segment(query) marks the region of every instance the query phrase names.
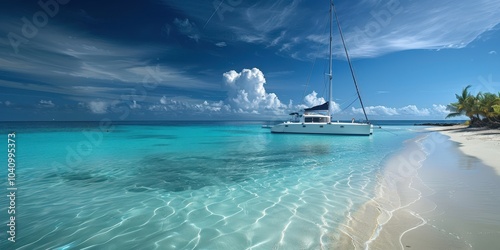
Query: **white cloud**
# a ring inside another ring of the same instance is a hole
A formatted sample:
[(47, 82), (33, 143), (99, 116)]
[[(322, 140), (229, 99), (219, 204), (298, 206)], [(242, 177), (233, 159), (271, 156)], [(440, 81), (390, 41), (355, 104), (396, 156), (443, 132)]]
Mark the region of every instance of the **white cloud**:
[(159, 105), (155, 104), (156, 105), (150, 105), (148, 108), (149, 111), (166, 111), (169, 109), (165, 108), (167, 107), (163, 105)]
[(195, 108), (200, 111), (209, 111), (216, 112), (225, 111), (229, 111), (230, 109), (231, 108), (222, 101), (216, 102), (211, 102), (205, 101), (201, 104), (194, 105)]
[(286, 33), (286, 31), (283, 31), (279, 34), (281, 35), (277, 37), (272, 41), (271, 42), (270, 46), (275, 46), (281, 42), (284, 38)]
[(88, 103), (88, 107), (92, 113), (98, 114), (102, 114), (107, 113), (107, 110), (109, 105), (107, 102), (101, 101), (91, 101)]
[(195, 100), (186, 101), (182, 101), (170, 99), (164, 96), (160, 100), (160, 104), (149, 105), (147, 109), (151, 111), (162, 112), (168, 112), (172, 115), (182, 114), (186, 112), (193, 116), (193, 112), (214, 113), (228, 112), (231, 110), (229, 106), (222, 101), (214, 102), (204, 101), (201, 103), (193, 101)]
[(168, 103), (168, 100), (166, 96), (162, 96), (160, 99), (160, 103), (165, 105), (166, 104)]
[[(310, 108), (314, 106), (320, 105), (325, 103), (327, 101), (322, 97), (318, 97), (316, 92), (312, 90), (312, 92), (304, 97), (304, 104), (297, 105), (297, 106), (293, 108), (296, 110), (302, 110), (306, 108)], [(340, 112), (341, 110), (340, 105), (333, 101), (331, 103), (333, 112)], [(291, 103), (290, 102), (289, 107), (290, 108), (291, 107)]]
[(314, 90), (313, 92), (305, 96), (304, 99), (305, 105), (307, 105), (309, 107), (320, 105), (326, 102), (324, 98), (322, 97), (317, 98), (317, 94)]
[(181, 33), (198, 42), (200, 38), (200, 33), (195, 23), (189, 21), (189, 19), (181, 20), (177, 18), (174, 19), (174, 24), (176, 25), (178, 29)]
[(258, 113), (265, 113), (269, 112), (276, 113), (282, 113), (286, 106), (287, 105), (283, 105), (275, 93), (267, 93), (264, 85), (266, 82), (264, 75), (259, 69), (254, 68), (252, 69), (244, 69), (239, 73), (233, 70), (230, 71), (223, 74), (224, 81), (228, 91), (228, 96), (227, 100), (233, 109), (239, 112)]
[(134, 100), (131, 102), (134, 102), (130, 105), (129, 105), (131, 109), (140, 109), (141, 107), (141, 105), (140, 104), (136, 104), (138, 103)]
[(398, 112), (403, 115), (409, 115), (422, 116), (426, 116), (430, 115), (430, 111), (426, 108), (419, 109), (414, 105), (409, 105), (398, 109)]
[(217, 47), (226, 47), (227, 46), (226, 42), (219, 42), (215, 44)]
[(488, 53), (488, 54), (492, 55), (496, 55), (497, 53), (497, 52), (493, 50)]
[[(485, 32), (492, 29), (500, 23), (500, 16), (497, 11), (500, 7), (500, 0), (465, 1), (443, 0), (422, 0), (418, 1), (408, 0), (383, 1), (377, 0), (367, 0), (345, 3), (337, 3), (337, 9), (351, 57), (374, 57), (394, 52), (415, 49), (463, 48), (479, 37)], [(200, 23), (207, 22), (206, 17), (215, 14), (214, 19), (205, 27), (211, 31), (204, 35), (215, 41), (224, 40), (229, 32), (237, 40), (249, 43), (265, 44), (286, 53), (293, 58), (305, 59), (327, 56), (328, 35), (324, 28), (327, 24), (328, 6), (322, 3), (312, 4), (307, 1), (260, 1), (242, 8), (240, 1), (234, 6), (225, 2), (232, 9), (215, 13), (212, 1), (194, 4), (190, 1), (172, 1), (162, 0), (169, 6), (174, 6), (186, 13), (192, 13), (190, 20)], [(340, 41), (335, 33), (335, 53), (343, 57)]]
[[(365, 112), (366, 110), (367, 115), (380, 116), (392, 116), (397, 115), (399, 114), (396, 108), (390, 108), (383, 106), (367, 106), (369, 107), (365, 107)], [(352, 107), (352, 109), (351, 109), (354, 114), (363, 114), (363, 110), (360, 108), (356, 108)]]
[(443, 115), (447, 115), (449, 113), (449, 109), (448, 111), (447, 106), (439, 104), (440, 105), (434, 104), (433, 105), (433, 109), (435, 113)]
[[(294, 17), (298, 15), (298, 6), (301, 1), (295, 0), (286, 2), (280, 1), (260, 2), (246, 8), (239, 8), (235, 11), (240, 12), (234, 15), (238, 20), (233, 20), (237, 23), (244, 23), (247, 25), (222, 26), (222, 28), (231, 30), (235, 34), (237, 39), (249, 43), (262, 43), (267, 44), (270, 46), (275, 46), (282, 42), (286, 32), (282, 29), (289, 29), (291, 20), (294, 20)], [(275, 34), (278, 30), (280, 34)]]
[[(443, 0), (437, 2), (433, 0), (423, 0), (421, 1), (396, 1), (383, 4), (373, 3), (373, 6), (365, 6), (366, 13), (359, 13), (365, 18), (356, 23), (346, 32), (347, 42), (350, 46), (351, 56), (356, 57), (371, 57), (396, 51), (421, 49), (463, 48), (476, 39), (483, 33), (495, 27), (500, 21), (500, 17), (496, 12), (491, 10), (500, 8), (500, 1), (489, 0), (479, 2)], [(391, 3), (394, 8), (390, 7)]]
[(55, 107), (55, 104), (50, 100), (40, 100), (38, 104), (39, 107), (46, 108), (51, 108)]
[[(419, 108), (415, 105), (409, 105), (402, 107), (397, 108), (393, 107), (379, 106), (371, 106), (365, 107), (366, 113), (371, 116), (392, 117), (401, 117), (408, 118), (419, 117), (438, 118), (442, 118), (449, 113), (446, 109), (446, 105), (437, 104), (433, 104), (431, 108)], [(363, 114), (362, 108), (354, 108), (354, 107), (350, 110), (355, 114)]]
[[(138, 49), (133, 46), (124, 45), (82, 34), (69, 37), (67, 34), (74, 34), (73, 30), (69, 30), (65, 26), (51, 25), (44, 28), (45, 32), (39, 32), (35, 43), (20, 44), (18, 54), (12, 57), (13, 49), (7, 42), (0, 50), (0, 68), (12, 74), (23, 75), (25, 79), (35, 79), (48, 84), (41, 84), (19, 81), (0, 80), (0, 86), (41, 92), (62, 94), (86, 103), (94, 99), (107, 100), (118, 100), (123, 93), (133, 91), (132, 87), (145, 87), (148, 92), (156, 86), (180, 88), (187, 90), (196, 89), (215, 90), (218, 85), (196, 77), (182, 69), (169, 65), (152, 62), (151, 59), (167, 52), (170, 48), (163, 46), (149, 46), (145, 48)], [(4, 21), (0, 26), (0, 30), (5, 31), (14, 30), (16, 26)], [(102, 82), (106, 82), (106, 87), (102, 87)], [(0, 45), (4, 42), (0, 38)]]

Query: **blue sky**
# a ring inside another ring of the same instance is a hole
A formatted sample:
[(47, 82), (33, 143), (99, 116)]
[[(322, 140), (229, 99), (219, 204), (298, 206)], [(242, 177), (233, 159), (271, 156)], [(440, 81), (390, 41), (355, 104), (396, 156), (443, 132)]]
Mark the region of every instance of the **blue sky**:
[[(328, 1), (291, 1), (210, 0), (188, 1), (169, 0), (141, 1), (115, 1), (44, 0), (39, 1), (2, 1), (0, 20), (0, 120), (96, 120), (107, 118), (115, 120), (266, 119), (284, 119), (288, 113), (305, 107), (322, 103), (327, 94), (325, 73), (328, 67)], [(466, 1), (404, 0), (336, 0), (336, 6), (362, 94), (370, 119), (443, 119), (447, 113), (445, 108), (466, 85), (471, 84), (473, 92), (500, 92), (500, 2), (495, 0)], [(334, 85), (335, 117), (339, 119), (362, 118), (358, 101), (349, 106), (357, 98), (337, 31), (334, 29)]]

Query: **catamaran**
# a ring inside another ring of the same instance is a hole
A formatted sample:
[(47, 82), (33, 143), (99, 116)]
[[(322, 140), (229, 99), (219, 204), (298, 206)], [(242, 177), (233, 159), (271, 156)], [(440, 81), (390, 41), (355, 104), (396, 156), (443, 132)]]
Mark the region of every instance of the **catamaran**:
[[(273, 133), (288, 133), (311, 134), (345, 135), (364, 135), (368, 136), (373, 134), (373, 125), (369, 122), (359, 91), (354, 73), (347, 49), (333, 1), (334, 0), (330, 0), (330, 9), (329, 13), (330, 19), (329, 67), (328, 78), (329, 76), (329, 94), (328, 101), (323, 104), (292, 113), (292, 120), (272, 126), (270, 131)], [(351, 122), (332, 122), (332, 116), (333, 112), (332, 103), (332, 46), (332, 37), (333, 15), (335, 14), (336, 21), (346, 56), (349, 65), (360, 103), (366, 119), (366, 122), (355, 122), (354, 118)], [(318, 113), (320, 111), (326, 111), (326, 114)]]

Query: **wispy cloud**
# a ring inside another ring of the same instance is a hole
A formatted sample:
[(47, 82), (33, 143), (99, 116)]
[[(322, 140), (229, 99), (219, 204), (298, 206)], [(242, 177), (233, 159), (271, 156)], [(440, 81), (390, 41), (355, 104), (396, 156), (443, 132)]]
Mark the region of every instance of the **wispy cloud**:
[[(338, 4), (337, 9), (349, 50), (352, 57), (374, 57), (393, 52), (417, 49), (432, 49), (463, 48), (479, 37), (483, 33), (492, 29), (500, 23), (500, 16), (496, 12), (500, 7), (500, 2), (494, 0), (472, 1), (458, 1), (446, 0), (442, 1), (426, 0), (419, 1), (402, 0), (398, 1), (365, 1), (358, 3), (347, 2)], [(324, 45), (328, 43), (327, 26), (327, 6), (320, 8), (320, 3), (312, 4), (308, 2), (295, 1), (289, 2), (285, 1), (267, 2), (262, 1), (251, 5), (241, 4), (224, 13), (224, 20), (214, 20), (206, 27), (211, 31), (209, 36), (223, 38), (220, 34), (226, 37), (227, 31), (232, 32), (237, 40), (249, 43), (258, 43), (277, 47), (279, 52), (285, 53), (296, 58), (326, 57), (327, 51)], [(335, 29), (335, 50), (338, 57), (343, 57), (338, 33)], [(169, 2), (169, 4), (186, 10), (191, 6), (187, 3), (175, 3)], [(213, 13), (213, 7), (208, 2), (205, 7), (207, 13), (199, 16), (208, 16)], [(357, 18), (351, 18), (354, 14)]]
[[(356, 4), (350, 2), (338, 4), (337, 9), (350, 53), (352, 57), (374, 57), (392, 52), (416, 49), (429, 49), (462, 48), (466, 46), (486, 31), (491, 29), (500, 23), (500, 17), (490, 10), (500, 8), (500, 2), (492, 0), (486, 0), (478, 2), (456, 1), (447, 0), (438, 2), (430, 0), (416, 1), (402, 0), (400, 1), (366, 1)], [(225, 27), (232, 31), (239, 40), (250, 43), (261, 43), (280, 48), (278, 52), (285, 52), (289, 55), (304, 59), (318, 57), (325, 57), (327, 53), (326, 44), (328, 44), (327, 23), (327, 5), (323, 8), (312, 8), (319, 7), (319, 2), (313, 5), (297, 1), (290, 3), (279, 1), (271, 5), (263, 3), (256, 4), (247, 8), (238, 8), (233, 11), (241, 14), (233, 16), (232, 25), (227, 25), (228, 20)], [(334, 42), (336, 56), (344, 57), (336, 28)], [(296, 27), (308, 27), (300, 30)], [(351, 18), (354, 14), (357, 18)]]
[(218, 47), (226, 47), (227, 46), (226, 42), (217, 42), (215, 45)]
[[(401, 4), (396, 7), (391, 7), (390, 2), (382, 4), (374, 4), (359, 16), (365, 16), (365, 18), (356, 19), (356, 23), (349, 23), (345, 29), (351, 54), (355, 57), (372, 57), (397, 51), (416, 49), (429, 49), (462, 48), (466, 46), (476, 39), (483, 33), (493, 28), (500, 23), (500, 17), (493, 9), (500, 9), (500, 2), (492, 0), (469, 2), (471, 1), (434, 1), (430, 0), (416, 1), (397, 1)], [(348, 13), (341, 14), (341, 20), (347, 20)]]
[(183, 20), (176, 18), (175, 17), (174, 22), (173, 22), (181, 33), (198, 42), (201, 36), (200, 32), (197, 27), (195, 23), (192, 22), (188, 19), (187, 18)]
[[(218, 88), (218, 84), (201, 80), (188, 71), (169, 65), (159, 63), (154, 60), (160, 54), (164, 55), (169, 53), (169, 49), (164, 46), (158, 46), (138, 47), (100, 38), (93, 37), (77, 33), (73, 30), (55, 24), (47, 27), (27, 44), (22, 44), (17, 55), (7, 41), (2, 38), (0, 50), (0, 66), (4, 75), (9, 74), (9, 79), (0, 79), (0, 86), (7, 87), (12, 89), (27, 90), (72, 96), (81, 101), (88, 100), (92, 98), (117, 99), (125, 93), (131, 93), (136, 86), (143, 84), (155, 85), (159, 87), (198, 91), (214, 90)], [(7, 22), (0, 25), (0, 30), (7, 32), (17, 27)], [(13, 78), (17, 80), (7, 80)]]

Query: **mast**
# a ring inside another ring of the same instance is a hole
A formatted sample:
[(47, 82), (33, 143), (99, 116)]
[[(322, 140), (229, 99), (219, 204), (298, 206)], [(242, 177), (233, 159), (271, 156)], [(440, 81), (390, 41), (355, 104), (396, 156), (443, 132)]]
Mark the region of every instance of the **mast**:
[(330, 122), (333, 111), (332, 110), (332, 76), (333, 78), (332, 71), (332, 43), (333, 37), (332, 39), (333, 21), (333, 14), (332, 7), (333, 9), (333, 4), (332, 0), (329, 0), (330, 6), (329, 10), (330, 28), (329, 47), (329, 71), (328, 75), (329, 79), (329, 89), (328, 108), (328, 115), (330, 118)]

